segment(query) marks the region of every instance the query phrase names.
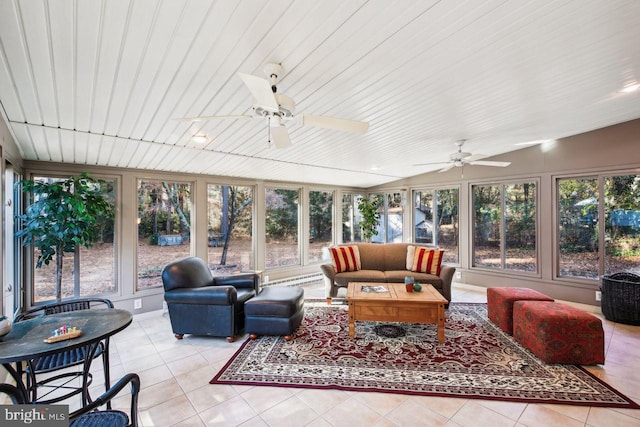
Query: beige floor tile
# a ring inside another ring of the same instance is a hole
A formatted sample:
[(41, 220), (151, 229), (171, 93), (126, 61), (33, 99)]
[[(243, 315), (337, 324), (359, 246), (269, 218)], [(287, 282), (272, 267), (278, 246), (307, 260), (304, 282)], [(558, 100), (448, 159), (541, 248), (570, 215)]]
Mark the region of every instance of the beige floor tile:
[(420, 403), (418, 399), (409, 399), (384, 417), (400, 426), (412, 426), (418, 421), (426, 426), (444, 426), (449, 419)]
[(529, 404), (518, 421), (520, 423), (527, 426), (564, 427), (575, 427), (584, 426), (584, 422), (581, 422), (573, 418), (569, 417), (549, 408), (548, 405), (533, 405)]
[(291, 397), (283, 401), (268, 409), (260, 414), (261, 418), (271, 427), (285, 427), (304, 426), (313, 421), (319, 416), (316, 412), (295, 396)]
[(176, 359), (170, 362), (167, 362), (167, 365), (174, 375), (177, 376), (208, 366), (208, 362), (203, 356), (198, 353), (195, 353), (182, 358)]
[(218, 404), (229, 400), (238, 397), (238, 394), (232, 386), (215, 384), (213, 385), (208, 384), (200, 388), (187, 393), (187, 397), (189, 398), (192, 404), (199, 413), (204, 411)]
[(152, 407), (140, 411), (140, 418), (142, 426), (169, 426), (184, 421), (198, 414), (184, 394)]
[(480, 426), (503, 427), (512, 427), (516, 421), (486, 407), (481, 405), (474, 400), (468, 400), (463, 406), (451, 419), (453, 421), (462, 426), (471, 427)]
[(640, 419), (632, 417), (623, 413), (607, 408), (599, 408), (595, 407), (591, 408), (587, 420), (587, 425), (595, 427), (609, 427), (613, 426), (618, 427), (636, 427), (640, 426)]
[(171, 427), (204, 427), (205, 425), (199, 415), (196, 415), (175, 424)]
[(139, 394), (139, 400), (138, 404), (140, 409), (147, 409), (185, 394), (174, 378), (169, 379), (153, 385), (146, 388), (142, 388)]
[(175, 375), (177, 381), (185, 392), (189, 392), (209, 384), (209, 382), (218, 370), (214, 367), (206, 364), (200, 368), (196, 368), (183, 374)]
[(480, 405), (513, 420), (518, 420), (520, 416), (521, 416), (527, 405), (526, 403), (513, 402), (493, 400), (477, 400), (476, 402)]
[(261, 413), (292, 397), (292, 393), (287, 388), (279, 387), (256, 387), (242, 393), (241, 396), (257, 413)]
[(239, 395), (229, 400), (223, 402), (204, 411), (199, 414), (206, 426), (217, 426), (224, 427), (240, 425), (258, 415)]
[(345, 400), (347, 396), (345, 392), (338, 390), (299, 389), (295, 389), (300, 391), (294, 394), (317, 413), (322, 414), (333, 409), (336, 406)]

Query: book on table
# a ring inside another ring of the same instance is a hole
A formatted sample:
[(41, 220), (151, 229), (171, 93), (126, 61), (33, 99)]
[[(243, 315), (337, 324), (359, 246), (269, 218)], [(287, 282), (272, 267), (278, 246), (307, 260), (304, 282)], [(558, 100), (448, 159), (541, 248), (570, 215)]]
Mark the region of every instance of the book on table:
[(388, 292), (387, 288), (383, 286), (374, 286), (366, 285), (361, 287), (361, 291), (364, 292), (372, 292), (377, 293)]

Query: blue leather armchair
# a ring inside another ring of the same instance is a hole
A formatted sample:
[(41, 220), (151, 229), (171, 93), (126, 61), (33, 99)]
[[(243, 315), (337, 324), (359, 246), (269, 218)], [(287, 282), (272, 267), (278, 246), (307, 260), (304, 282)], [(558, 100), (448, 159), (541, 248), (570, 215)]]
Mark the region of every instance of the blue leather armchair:
[(195, 257), (186, 257), (167, 264), (163, 270), (162, 277), (165, 292), (164, 297), (167, 304), (173, 331), (177, 339), (182, 339), (184, 334), (190, 334), (216, 336), (226, 336), (228, 342), (232, 342), (240, 331), (244, 329), (244, 303), (257, 294), (260, 288), (260, 275), (253, 273), (248, 273), (225, 276), (213, 276), (207, 265), (202, 259)]

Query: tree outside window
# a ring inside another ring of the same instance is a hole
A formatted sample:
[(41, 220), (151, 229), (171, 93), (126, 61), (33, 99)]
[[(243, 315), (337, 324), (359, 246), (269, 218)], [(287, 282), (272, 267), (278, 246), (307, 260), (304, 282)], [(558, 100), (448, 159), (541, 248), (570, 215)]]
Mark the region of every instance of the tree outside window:
[(485, 268), (527, 272), (532, 273), (537, 271), (537, 244), (536, 240), (537, 226), (537, 184), (533, 182), (484, 185), (473, 186), (473, 220), (474, 230), (473, 253), (473, 266)]
[(433, 244), (445, 250), (443, 262), (455, 264), (459, 263), (459, 254), (458, 250), (459, 234), (458, 216), (459, 202), (459, 191), (456, 187), (452, 189), (428, 190), (418, 190), (413, 192), (414, 210), (413, 220), (414, 224), (414, 242), (419, 243)]
[[(93, 243), (90, 249), (80, 245), (75, 253), (65, 255), (62, 272), (62, 298), (111, 294), (117, 290), (115, 251), (115, 218), (102, 220), (99, 225), (99, 240)], [(33, 288), (33, 302), (41, 302), (55, 299), (56, 275), (56, 266), (54, 262), (33, 270), (34, 283)], [(115, 207), (116, 201), (115, 180), (103, 179), (100, 185), (103, 196)], [(52, 183), (65, 180), (61, 178), (40, 176), (32, 178), (36, 181)], [(33, 265), (35, 265), (40, 253), (35, 248), (33, 256)]]
[(207, 200), (208, 206), (208, 227), (207, 234), (209, 266), (215, 274), (221, 275), (236, 271), (248, 271), (254, 268), (252, 237), (253, 215), (253, 187), (247, 186), (236, 186), (209, 184), (207, 188), (208, 194)]
[(605, 204), (605, 253), (604, 274), (610, 274), (620, 272), (631, 272), (640, 275), (640, 175), (632, 175), (610, 176), (604, 178)]
[(271, 268), (292, 265), (300, 265), (299, 224), (299, 211), (300, 189), (273, 188), (267, 187), (265, 196), (265, 268)]
[(333, 238), (333, 192), (321, 191), (309, 191), (309, 255), (308, 257), (310, 262), (316, 262), (324, 260), (326, 249), (332, 244)]
[(162, 286), (161, 273), (164, 266), (168, 263), (178, 258), (190, 255), (191, 209), (191, 184), (156, 180), (138, 180), (138, 279), (137, 286), (138, 290)]
[(343, 194), (342, 205), (342, 243), (360, 242), (362, 241), (361, 228), (359, 224), (360, 218), (360, 214), (357, 207), (359, 201), (362, 196), (361, 194)]
[(599, 275), (598, 205), (599, 195), (597, 177), (582, 177), (574, 178), (558, 179), (557, 184), (558, 226), (559, 276), (565, 277), (598, 279)]

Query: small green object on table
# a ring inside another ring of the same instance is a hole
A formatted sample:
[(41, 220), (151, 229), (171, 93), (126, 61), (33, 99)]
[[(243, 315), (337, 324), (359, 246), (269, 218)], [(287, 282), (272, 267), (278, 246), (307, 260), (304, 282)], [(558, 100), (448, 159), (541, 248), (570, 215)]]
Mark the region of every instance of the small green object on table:
[(422, 287), (420, 283), (416, 282), (415, 281), (413, 288), (414, 292), (420, 292), (422, 289)]

